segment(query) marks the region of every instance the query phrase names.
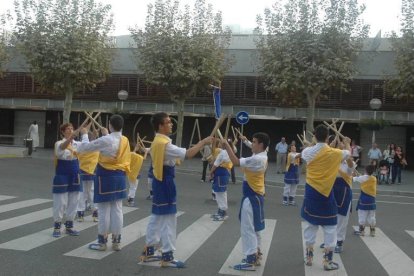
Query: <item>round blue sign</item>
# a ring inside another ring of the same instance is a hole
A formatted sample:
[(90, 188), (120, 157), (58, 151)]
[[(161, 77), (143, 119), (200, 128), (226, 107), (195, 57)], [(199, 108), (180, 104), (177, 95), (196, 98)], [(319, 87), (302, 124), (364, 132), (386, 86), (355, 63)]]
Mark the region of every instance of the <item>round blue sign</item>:
[(241, 111), (236, 114), (236, 119), (237, 123), (241, 124), (242, 125), (247, 124), (249, 120), (249, 116), (247, 112), (243, 111)]

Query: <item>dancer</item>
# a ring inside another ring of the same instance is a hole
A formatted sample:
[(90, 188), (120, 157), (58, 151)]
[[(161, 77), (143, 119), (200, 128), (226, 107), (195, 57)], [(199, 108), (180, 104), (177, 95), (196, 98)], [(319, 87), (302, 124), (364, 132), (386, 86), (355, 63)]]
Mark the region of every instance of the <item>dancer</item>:
[[(174, 179), (176, 160), (183, 161), (186, 157), (191, 158), (197, 154), (205, 144), (211, 143), (212, 137), (205, 138), (192, 147), (187, 150), (173, 145), (171, 140), (168, 136), (172, 133), (172, 128), (173, 124), (167, 112), (156, 113), (152, 117), (151, 122), (156, 134), (151, 146), (151, 154), (153, 173), (154, 176), (152, 186), (153, 190), (152, 209), (152, 213), (147, 227), (146, 236), (146, 244), (140, 258), (142, 262), (161, 261), (161, 267), (169, 267), (182, 268), (186, 265), (181, 261), (174, 259), (173, 252), (175, 249), (177, 220), (176, 215), (177, 211), (176, 200), (176, 187)], [(162, 256), (156, 255), (156, 247), (161, 243)]]
[(260, 265), (260, 261), (262, 254), (260, 250), (261, 232), (265, 227), (264, 216), (264, 197), (265, 191), (264, 178), (268, 159), (266, 149), (269, 144), (269, 135), (260, 132), (253, 135), (251, 147), (253, 155), (251, 157), (238, 159), (232, 150), (231, 146), (224, 138), (222, 141), (229, 155), (230, 159), (235, 166), (239, 166), (244, 170), (243, 193), (243, 197), (241, 203), (240, 213), (242, 249), (243, 253), (246, 257), (240, 263), (233, 266), (234, 270), (255, 270), (255, 266)]
[[(339, 265), (333, 261), (333, 251), (337, 242), (336, 236), (337, 214), (338, 210), (332, 190), (339, 167), (342, 161), (348, 159), (351, 153), (347, 150), (342, 150), (331, 148), (326, 144), (328, 137), (328, 130), (324, 125), (320, 125), (315, 128), (314, 134), (318, 144), (305, 148), (300, 155), (307, 162), (305, 193), (301, 214), (302, 218), (307, 222), (304, 232), (304, 238), (306, 246), (306, 255), (305, 264), (311, 267), (313, 260), (313, 248), (319, 226), (323, 226), (325, 251), (324, 258), (324, 270), (335, 270), (339, 268)], [(345, 144), (350, 144), (350, 139), (348, 138), (344, 139)]]
[[(107, 241), (109, 233), (112, 233), (112, 248), (115, 252), (121, 250), (121, 232), (123, 225), (122, 200), (127, 197), (126, 190), (126, 184), (127, 180), (126, 175), (130, 170), (130, 148), (128, 139), (122, 135), (122, 130), (124, 123), (123, 118), (119, 115), (115, 114), (110, 117), (109, 124), (110, 135), (105, 127), (101, 131), (103, 136), (90, 143), (82, 142), (78, 147), (78, 152), (93, 151), (99, 151), (100, 153), (97, 169), (97, 176), (99, 181), (95, 182), (94, 202), (97, 203), (99, 220), (98, 225), (98, 242), (88, 245), (91, 250), (105, 251), (107, 248)], [(87, 133), (87, 129), (82, 129), (81, 133)]]

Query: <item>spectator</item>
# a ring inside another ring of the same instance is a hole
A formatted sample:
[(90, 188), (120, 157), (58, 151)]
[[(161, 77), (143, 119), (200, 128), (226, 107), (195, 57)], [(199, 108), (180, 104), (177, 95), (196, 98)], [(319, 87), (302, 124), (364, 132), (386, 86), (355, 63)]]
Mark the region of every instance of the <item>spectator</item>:
[(383, 151), (383, 156), (384, 160), (388, 162), (389, 168), (390, 168), (388, 172), (388, 178), (391, 178), (392, 172), (392, 164), (394, 163), (395, 149), (395, 144), (393, 143), (390, 144), (386, 146), (388, 147)]
[[(234, 165), (231, 169), (231, 178), (232, 184), (236, 184), (235, 168)], [(233, 151), (237, 156), (237, 148), (233, 142), (232, 139), (229, 138), (227, 141), (228, 141), (229, 145), (231, 145)]]
[(373, 143), (371, 148), (368, 153), (368, 157), (370, 160), (370, 164), (373, 165), (374, 165), (375, 170), (374, 170), (376, 173), (378, 165), (379, 161), (382, 157), (382, 154), (380, 149), (378, 148), (376, 143)]
[[(207, 167), (209, 164), (209, 159), (213, 158), (212, 157), (212, 152), (211, 145), (206, 144), (203, 148), (202, 152), (202, 156), (203, 168), (201, 182), (205, 182), (206, 181), (206, 177)], [(211, 166), (208, 167), (211, 168)]]
[(406, 159), (401, 147), (399, 146), (397, 146), (395, 152), (393, 167), (392, 172), (393, 170), (392, 177), (392, 183), (390, 184), (395, 184), (395, 180), (397, 179), (398, 180), (397, 184), (401, 184), (401, 171), (403, 167), (407, 165)]
[(286, 164), (288, 147), (285, 137), (282, 137), (280, 142), (276, 145), (275, 149), (276, 153), (276, 161), (277, 173), (285, 173), (286, 169)]
[(362, 147), (356, 144), (355, 140), (352, 140), (351, 147), (351, 155), (359, 167), (360, 163), (360, 154), (363, 149)]
[(33, 121), (33, 122), (30, 126), (28, 132), (28, 136), (31, 140), (32, 138), (32, 143), (33, 151), (36, 151), (36, 148), (39, 147), (39, 137), (38, 126), (37, 121)]

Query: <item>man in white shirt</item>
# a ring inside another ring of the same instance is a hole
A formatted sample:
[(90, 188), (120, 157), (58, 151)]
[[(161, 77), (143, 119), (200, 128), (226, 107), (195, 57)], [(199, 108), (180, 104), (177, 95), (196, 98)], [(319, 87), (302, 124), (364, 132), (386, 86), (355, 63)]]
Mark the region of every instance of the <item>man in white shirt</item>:
[(288, 150), (288, 146), (286, 142), (285, 137), (282, 137), (280, 142), (276, 145), (275, 149), (276, 153), (276, 159), (277, 173), (285, 173), (286, 169), (287, 154)]

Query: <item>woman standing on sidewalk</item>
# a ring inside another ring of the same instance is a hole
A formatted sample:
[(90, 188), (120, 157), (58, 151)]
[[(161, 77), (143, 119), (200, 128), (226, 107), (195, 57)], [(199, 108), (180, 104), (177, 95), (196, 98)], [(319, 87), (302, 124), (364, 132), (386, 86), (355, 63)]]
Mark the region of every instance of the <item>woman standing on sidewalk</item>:
[(397, 146), (395, 152), (394, 158), (394, 162), (392, 166), (392, 183), (390, 184), (395, 184), (395, 180), (397, 179), (398, 180), (397, 184), (401, 184), (401, 171), (403, 167), (403, 166), (407, 165), (406, 158), (405, 160), (405, 155), (403, 152), (401, 147), (399, 146)]

